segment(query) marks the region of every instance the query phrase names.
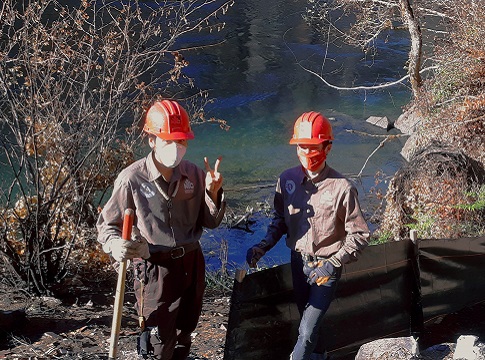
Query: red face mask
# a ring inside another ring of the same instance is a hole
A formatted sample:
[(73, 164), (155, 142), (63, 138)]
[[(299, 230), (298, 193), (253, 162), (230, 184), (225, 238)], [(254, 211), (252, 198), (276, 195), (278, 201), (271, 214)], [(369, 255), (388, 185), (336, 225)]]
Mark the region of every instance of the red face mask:
[(314, 171), (318, 169), (323, 163), (326, 159), (326, 153), (324, 149), (320, 150), (311, 150), (306, 152), (299, 147), (297, 149), (297, 154), (299, 158), (300, 162), (304, 168), (310, 171)]

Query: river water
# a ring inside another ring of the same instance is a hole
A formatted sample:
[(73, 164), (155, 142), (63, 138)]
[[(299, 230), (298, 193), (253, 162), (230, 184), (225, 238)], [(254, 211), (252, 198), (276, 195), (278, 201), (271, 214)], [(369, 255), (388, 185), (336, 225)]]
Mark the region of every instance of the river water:
[[(217, 156), (223, 155), (220, 171), (225, 179), (226, 198), (231, 209), (240, 211), (248, 206), (258, 210), (258, 202), (272, 204), (272, 195), (278, 175), (285, 169), (298, 164), (295, 147), (288, 144), (295, 119), (303, 112), (312, 110), (321, 112), (331, 119), (336, 139), (327, 162), (339, 171), (351, 177), (360, 172), (369, 156), (384, 138), (362, 136), (346, 130), (350, 129), (382, 135), (387, 131), (364, 122), (370, 115), (385, 116), (394, 121), (410, 98), (410, 89), (404, 86), (377, 91), (338, 91), (327, 86), (319, 79), (301, 68), (304, 66), (324, 75), (329, 82), (338, 86), (369, 85), (394, 80), (403, 76), (409, 42), (405, 33), (389, 33), (379, 44), (378, 58), (366, 58), (359, 49), (332, 46), (326, 47), (321, 39), (302, 20), (305, 2), (289, 0), (280, 1), (238, 0), (225, 16), (226, 26), (222, 32), (212, 33), (205, 38), (184, 39), (191, 45), (200, 41), (223, 42), (217, 46), (203, 48), (183, 54), (190, 63), (184, 73), (194, 78), (199, 87), (209, 90), (215, 102), (207, 108), (209, 116), (226, 120), (230, 126), (230, 131), (221, 131), (217, 125), (205, 124), (194, 127), (195, 139), (190, 142), (187, 158), (202, 167), (204, 155), (213, 164)], [(217, 259), (221, 241), (228, 243), (228, 261), (235, 266), (242, 266), (246, 249), (263, 238), (268, 219), (256, 211), (248, 231), (223, 228), (205, 233), (202, 243), (210, 258)], [(379, 170), (390, 176), (403, 162), (399, 153), (404, 141), (398, 139), (386, 143), (367, 163), (360, 178), (355, 178), (366, 217), (372, 216), (376, 203), (370, 191), (375, 184), (375, 175)], [(278, 263), (289, 261), (288, 253), (283, 240), (268, 254), (269, 262)]]
[[(222, 244), (227, 244), (228, 262), (235, 267), (243, 266), (247, 247), (262, 240), (269, 220), (259, 209), (260, 204), (272, 206), (272, 196), (278, 176), (284, 169), (298, 165), (295, 147), (288, 144), (294, 122), (301, 113), (311, 110), (321, 112), (332, 121), (335, 139), (328, 161), (329, 165), (356, 181), (365, 215), (369, 219), (376, 207), (376, 199), (370, 192), (375, 185), (375, 174), (379, 171), (391, 176), (403, 162), (399, 154), (404, 140), (397, 139), (389, 142), (371, 157), (363, 170), (366, 160), (384, 138), (366, 137), (346, 131), (350, 129), (384, 136), (387, 131), (368, 124), (364, 120), (371, 115), (384, 116), (394, 121), (410, 98), (410, 89), (404, 86), (375, 91), (339, 91), (326, 86), (320, 79), (304, 70), (303, 66), (324, 75), (328, 82), (338, 86), (371, 85), (403, 77), (409, 42), (405, 33), (390, 33), (378, 41), (379, 53), (375, 59), (365, 57), (359, 49), (333, 46), (326, 47), (321, 38), (305, 25), (301, 15), (305, 10), (305, 2), (294, 0), (267, 1), (253, 0), (238, 0), (221, 19), (227, 23), (223, 31), (187, 36), (177, 45), (196, 49), (182, 53), (190, 64), (183, 72), (193, 78), (198, 87), (209, 90), (215, 101), (206, 108), (208, 116), (226, 120), (231, 129), (223, 131), (215, 124), (194, 125), (195, 140), (190, 141), (186, 158), (204, 168), (203, 157), (207, 156), (212, 165), (218, 156), (223, 156), (220, 171), (224, 177), (225, 196), (229, 206), (229, 214), (243, 215), (247, 206), (255, 209), (248, 229), (230, 229), (226, 226), (204, 233), (202, 242), (208, 261), (218, 267)], [(282, 240), (265, 258), (266, 264), (276, 264), (289, 261), (289, 252)], [(200, 46), (209, 43), (221, 43), (216, 46)], [(386, 183), (379, 183), (379, 187), (385, 189)], [(354, 177), (362, 170), (361, 178)]]

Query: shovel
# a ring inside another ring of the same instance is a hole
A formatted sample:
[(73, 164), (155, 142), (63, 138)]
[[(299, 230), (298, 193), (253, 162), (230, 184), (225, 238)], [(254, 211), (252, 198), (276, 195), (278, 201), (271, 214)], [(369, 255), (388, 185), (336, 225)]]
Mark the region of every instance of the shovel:
[[(121, 321), (124, 297), (127, 265), (127, 260), (123, 260), (120, 264), (118, 274), (117, 286), (116, 290), (114, 306), (114, 311), (111, 332), (109, 355), (109, 360), (115, 360), (117, 357), (118, 343)], [(128, 207), (124, 213), (122, 236), (123, 240), (131, 241), (131, 233), (134, 220), (134, 211)]]

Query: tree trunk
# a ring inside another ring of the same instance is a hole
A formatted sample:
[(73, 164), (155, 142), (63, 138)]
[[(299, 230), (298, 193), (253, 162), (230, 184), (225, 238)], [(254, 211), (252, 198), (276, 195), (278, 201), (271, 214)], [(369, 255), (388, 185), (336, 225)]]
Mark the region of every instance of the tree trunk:
[(401, 13), (404, 22), (408, 27), (411, 39), (411, 47), (409, 55), (408, 73), (410, 77), (410, 81), (414, 97), (417, 98), (419, 93), (419, 89), (422, 84), (422, 79), (420, 74), (422, 59), (422, 33), (419, 24), (414, 15), (412, 7), (409, 0), (400, 0)]

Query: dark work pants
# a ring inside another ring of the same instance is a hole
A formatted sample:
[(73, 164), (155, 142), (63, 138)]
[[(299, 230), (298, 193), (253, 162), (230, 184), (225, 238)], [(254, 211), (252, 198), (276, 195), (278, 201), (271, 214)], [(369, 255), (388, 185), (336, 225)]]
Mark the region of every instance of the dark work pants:
[(138, 349), (139, 353), (148, 359), (167, 360), (185, 360), (189, 355), (191, 343), (191, 334), (196, 328), (201, 311), (205, 282), (205, 262), (202, 251), (198, 248), (177, 259), (167, 259), (155, 264), (148, 261), (142, 261), (135, 264), (140, 274), (145, 276), (146, 283), (143, 294), (143, 309), (140, 309), (140, 282), (135, 278), (135, 292), (137, 299), (137, 311), (140, 316), (140, 310), (145, 318), (146, 330), (140, 334)]
[(301, 317), (299, 328), (299, 335), (291, 356), (292, 360), (324, 359), (325, 350), (324, 335), (324, 330), (322, 327), (324, 316), (334, 298), (337, 282), (341, 275), (341, 268), (338, 272), (337, 275), (329, 280), (326, 284), (319, 286), (317, 284), (309, 285), (307, 282), (307, 277), (303, 272), (303, 261), (300, 253), (293, 251), (291, 253), (291, 265), (295, 300)]

